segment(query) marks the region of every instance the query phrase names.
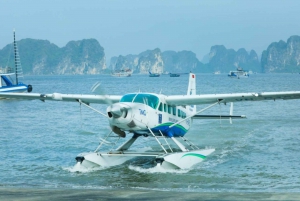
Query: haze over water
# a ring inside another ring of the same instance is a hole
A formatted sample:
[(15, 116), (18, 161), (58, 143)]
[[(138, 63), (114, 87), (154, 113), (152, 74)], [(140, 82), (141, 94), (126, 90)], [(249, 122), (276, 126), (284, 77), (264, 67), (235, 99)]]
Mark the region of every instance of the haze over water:
[[(216, 148), (215, 152), (204, 161), (192, 169), (186, 170), (163, 171), (154, 167), (153, 162), (144, 158), (131, 160), (122, 165), (109, 168), (101, 168), (79, 172), (74, 169), (76, 155), (82, 152), (94, 151), (98, 145), (100, 138), (104, 137), (109, 131), (108, 121), (100, 115), (76, 103), (72, 103), (49, 101), (44, 102), (37, 100), (0, 100), (0, 153), (0, 186), (7, 187), (18, 187), (98, 189), (114, 188), (153, 189), (172, 191), (197, 192), (300, 192), (299, 166), (300, 162), (300, 124), (299, 119), (300, 115), (299, 106), (300, 100), (249, 102), (234, 103), (234, 115), (246, 115), (248, 119), (234, 120), (232, 125), (226, 120), (195, 120), (192, 128), (186, 137), (202, 148), (207, 147)], [(177, 78), (171, 78), (167, 75), (156, 78), (151, 78), (145, 75), (134, 75), (129, 78), (115, 78), (108, 75), (87, 75), (83, 76), (26, 76), (24, 82), (33, 85), (33, 92), (44, 93), (51, 93), (55, 92), (88, 94), (94, 83), (100, 81), (102, 87), (107, 94), (121, 95), (127, 93), (140, 91), (147, 92), (163, 93), (169, 95), (186, 94), (188, 79), (187, 74)], [(249, 92), (293, 91), (300, 90), (299, 81), (299, 74), (258, 74), (252, 75), (247, 79), (230, 79), (227, 75), (197, 74), (197, 94)], [(137, 148), (159, 148), (152, 138), (142, 138), (137, 141)], [(229, 114), (229, 104), (225, 105), (221, 104), (202, 114)], [(91, 104), (97, 109), (106, 112), (106, 106)], [(199, 105), (197, 110), (207, 107)]]

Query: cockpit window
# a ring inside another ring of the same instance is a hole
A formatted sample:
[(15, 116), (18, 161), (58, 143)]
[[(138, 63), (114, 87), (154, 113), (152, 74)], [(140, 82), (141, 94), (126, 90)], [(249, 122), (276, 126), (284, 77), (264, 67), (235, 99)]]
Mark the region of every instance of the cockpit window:
[(124, 95), (121, 99), (120, 102), (132, 102), (134, 98), (136, 95), (137, 94), (126, 94), (128, 95)]
[(147, 105), (153, 108), (154, 109), (156, 109), (159, 103), (159, 98), (157, 96), (150, 94), (126, 94), (128, 95), (124, 95), (121, 99), (120, 102), (129, 102), (142, 103)]

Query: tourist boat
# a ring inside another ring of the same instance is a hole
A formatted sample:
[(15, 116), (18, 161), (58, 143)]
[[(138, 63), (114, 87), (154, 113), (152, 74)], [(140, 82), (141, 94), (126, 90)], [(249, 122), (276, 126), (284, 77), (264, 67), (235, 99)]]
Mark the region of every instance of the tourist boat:
[(15, 30), (14, 33), (14, 53), (15, 69), (14, 69), (10, 67), (0, 68), (0, 93), (5, 92), (31, 92), (32, 90), (32, 85), (27, 85), (19, 81), (19, 78), (24, 76), (23, 75), (23, 74), (19, 56), (17, 45), (15, 39)]
[(228, 75), (230, 77), (239, 78), (244, 78), (242, 77), (247, 78), (249, 77), (249, 75), (248, 71), (243, 70), (241, 67), (238, 67), (236, 71), (230, 71)]
[(130, 69), (126, 69), (124, 70), (118, 70), (114, 71), (111, 75), (115, 77), (130, 77), (132, 74), (132, 70)]
[(179, 77), (180, 75), (181, 74), (175, 73), (169, 73), (170, 77)]
[(161, 75), (158, 73), (151, 73), (149, 70), (149, 77), (159, 77)]

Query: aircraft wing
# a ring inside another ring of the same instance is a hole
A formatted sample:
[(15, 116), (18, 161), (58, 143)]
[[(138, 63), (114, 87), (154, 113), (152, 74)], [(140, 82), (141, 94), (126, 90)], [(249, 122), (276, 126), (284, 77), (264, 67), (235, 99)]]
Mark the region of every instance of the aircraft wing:
[(47, 100), (56, 101), (71, 101), (78, 102), (79, 100), (87, 104), (91, 103), (104, 104), (109, 104), (119, 102), (122, 96), (112, 95), (94, 95), (74, 94), (66, 94), (56, 93), (50, 94), (30, 93), (0, 93), (0, 98), (7, 98), (28, 99), (37, 99), (43, 101)]
[(195, 115), (191, 118), (196, 119), (235, 119), (246, 118), (246, 116), (244, 115)]
[(286, 92), (273, 92), (251, 93), (240, 93), (218, 94), (214, 94), (192, 95), (174, 95), (166, 96), (165, 100), (168, 104), (173, 105), (191, 105), (208, 104), (215, 103), (219, 101), (222, 101), (222, 103), (232, 102), (245, 101), (255, 101), (272, 100), (281, 99), (285, 100), (292, 99), (300, 99), (300, 91), (288, 91)]

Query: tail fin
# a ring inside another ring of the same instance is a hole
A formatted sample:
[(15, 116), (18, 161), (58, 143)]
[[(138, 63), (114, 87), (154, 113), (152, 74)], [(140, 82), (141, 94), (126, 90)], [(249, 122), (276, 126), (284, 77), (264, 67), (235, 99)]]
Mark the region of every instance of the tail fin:
[[(190, 73), (189, 76), (189, 82), (188, 86), (187, 95), (196, 95), (196, 75), (192, 73)], [(193, 113), (196, 113), (197, 109), (196, 111), (196, 105), (190, 105), (186, 107), (189, 108), (187, 109)]]

